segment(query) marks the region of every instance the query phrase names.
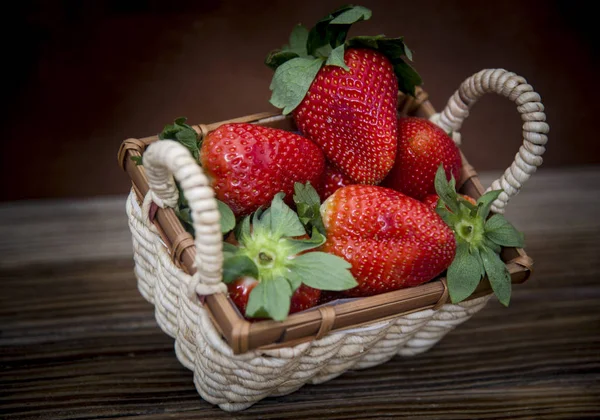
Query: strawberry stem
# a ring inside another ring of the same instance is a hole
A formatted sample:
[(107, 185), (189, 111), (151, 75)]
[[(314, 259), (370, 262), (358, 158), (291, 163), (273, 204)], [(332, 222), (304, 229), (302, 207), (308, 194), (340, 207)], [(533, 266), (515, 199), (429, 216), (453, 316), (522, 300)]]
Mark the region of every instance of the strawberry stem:
[(482, 219), (477, 216), (474, 217), (470, 215), (470, 211), (460, 203), (459, 206), (461, 213), (454, 227), (454, 230), (458, 240), (462, 240), (468, 243), (471, 249), (479, 248), (483, 244), (484, 232), (484, 224)]
[(457, 303), (467, 298), (473, 293), (483, 276), (487, 276), (494, 292), (499, 300), (503, 305), (508, 306), (511, 293), (511, 277), (506, 266), (499, 256), (503, 246), (524, 246), (522, 235), (501, 215), (494, 215), (488, 218), (493, 201), (498, 197), (501, 191), (491, 191), (478, 198), (476, 206), (461, 198), (455, 191), (455, 182), (454, 177), (448, 182), (443, 166), (439, 166), (435, 179), (435, 187), (440, 200), (435, 210), (454, 232), (458, 247), (455, 258), (447, 271), (448, 288), (452, 302)]
[(261, 264), (271, 263), (272, 262), (274, 258), (263, 251), (261, 251), (258, 256), (259, 260)]
[[(297, 239), (306, 235), (305, 226), (295, 212), (283, 202), (284, 193), (278, 193), (273, 199), (269, 208), (263, 211), (259, 210), (242, 220), (236, 232), (236, 237), (240, 244), (239, 248), (232, 245), (224, 246), (224, 281), (229, 283), (247, 275), (257, 279), (259, 283), (250, 293), (245, 315), (250, 318), (261, 317), (283, 320), (289, 312), (291, 296), (303, 283), (316, 289), (327, 290), (345, 290), (356, 286), (356, 282), (350, 272), (351, 265), (339, 257), (321, 252), (307, 252), (322, 245), (326, 238), (313, 226), (311, 239)], [(302, 190), (306, 193), (311, 191)]]

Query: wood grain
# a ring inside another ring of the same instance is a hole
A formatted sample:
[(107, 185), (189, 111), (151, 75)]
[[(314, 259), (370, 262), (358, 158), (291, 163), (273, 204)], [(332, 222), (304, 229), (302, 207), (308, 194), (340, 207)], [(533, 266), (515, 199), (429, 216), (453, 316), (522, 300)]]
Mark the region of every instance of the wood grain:
[[(104, 256), (79, 252), (70, 257), (28, 259), (16, 250), (7, 252), (13, 261), (0, 264), (0, 418), (29, 419), (74, 419), (132, 417), (143, 419), (180, 418), (346, 419), (397, 418), (435, 419), (440, 418), (546, 418), (551, 419), (598, 418), (600, 414), (600, 293), (599, 224), (600, 169), (540, 172), (510, 207), (509, 216), (526, 233), (527, 251), (535, 260), (534, 275), (527, 283), (517, 286), (509, 310), (495, 301), (451, 333), (429, 352), (412, 358), (397, 357), (382, 366), (348, 373), (325, 384), (304, 387), (289, 396), (266, 399), (242, 413), (229, 414), (201, 400), (194, 389), (191, 372), (181, 366), (174, 355), (172, 339), (161, 332), (155, 323), (151, 306), (137, 293), (130, 253)], [(43, 222), (48, 206), (1, 207), (0, 249), (11, 249), (6, 232), (18, 232), (16, 221), (21, 219), (30, 233), (45, 226)], [(85, 221), (85, 212), (81, 210), (80, 227), (97, 240), (105, 226), (116, 226), (124, 220), (105, 203), (104, 213), (90, 212), (95, 229)], [(74, 233), (64, 226), (73, 226), (74, 218), (61, 225), (59, 216), (49, 218), (54, 233), (40, 240), (60, 251)], [(584, 206), (575, 218), (571, 212)], [(120, 197), (114, 202), (122, 209)]]

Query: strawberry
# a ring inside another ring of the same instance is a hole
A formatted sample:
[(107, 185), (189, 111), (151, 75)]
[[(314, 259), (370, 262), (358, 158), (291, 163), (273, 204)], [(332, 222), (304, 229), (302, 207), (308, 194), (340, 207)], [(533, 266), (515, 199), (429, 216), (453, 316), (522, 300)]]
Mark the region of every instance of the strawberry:
[[(233, 302), (243, 315), (245, 313), (251, 291), (260, 283), (257, 279), (250, 277), (242, 277), (228, 284), (228, 289), (229, 295)], [(289, 314), (299, 312), (315, 306), (320, 303), (321, 290), (302, 284), (292, 295), (291, 300)]]
[(351, 185), (339, 189), (322, 204), (321, 213), (327, 236), (327, 240), (321, 249), (342, 257), (352, 264), (352, 273), (358, 283), (357, 287), (343, 293), (352, 296), (366, 296), (421, 284), (435, 278), (449, 266), (455, 255), (456, 243), (452, 231), (439, 216), (423, 203), (391, 189), (378, 186), (360, 185)]
[(351, 179), (346, 176), (331, 164), (327, 163), (325, 169), (321, 186), (320, 192), (320, 196), (323, 201), (331, 195), (338, 189), (344, 186), (350, 185), (354, 183)]
[[(302, 218), (283, 202), (284, 193), (277, 193), (266, 210), (260, 209), (242, 220), (235, 231), (236, 241), (229, 238), (223, 245), (224, 260), (223, 271), (223, 280), (228, 286), (230, 297), (247, 319), (268, 318), (280, 321), (286, 318), (289, 313), (305, 310), (318, 304), (321, 290), (337, 291), (352, 288), (357, 284), (350, 272), (350, 264), (337, 256), (314, 250), (325, 242), (325, 238), (319, 231), (317, 217), (314, 213), (315, 202), (318, 209), (319, 204), (317, 192), (307, 183), (303, 185), (298, 183), (295, 186), (294, 201), (303, 214)], [(306, 236), (307, 229), (311, 231), (311, 237)], [(305, 203), (306, 198), (311, 199)]]
[(322, 291), (320, 295), (319, 301), (319, 305), (327, 303), (334, 301), (338, 299), (343, 299), (347, 297), (343, 295), (343, 292), (335, 291)]
[(325, 164), (323, 153), (313, 142), (299, 135), (283, 130), (243, 123), (229, 123), (221, 126), (208, 134), (202, 143), (200, 151), (200, 162), (209, 177), (217, 198), (229, 206), (237, 217), (248, 215), (260, 207), (268, 205), (275, 194), (282, 191), (291, 199), (295, 182), (318, 185), (321, 179)]
[(398, 89), (414, 95), (415, 86), (421, 83), (421, 79), (402, 57), (412, 59), (412, 54), (401, 38), (370, 37), (366, 36), (356, 37), (346, 41), (347, 32), (353, 23), (371, 18), (371, 11), (361, 6), (347, 6), (332, 13), (318, 22), (310, 31), (299, 25), (292, 32), (289, 45), (271, 53), (265, 63), (276, 71), (271, 84), (272, 96), (270, 102), (287, 114), (291, 113), (300, 131), (320, 146), (328, 159), (346, 176), (355, 183), (374, 184), (381, 182), (394, 164), (397, 146), (396, 106)]
[(435, 193), (434, 180), (437, 169), (441, 163), (446, 170), (447, 178), (459, 178), (462, 162), (459, 150), (447, 133), (427, 119), (416, 117), (401, 117), (398, 121), (398, 151), (395, 164), (381, 185), (394, 189), (419, 200), (423, 200), (427, 195)]
[(342, 170), (345, 175), (355, 182), (373, 184), (380, 182), (393, 166), (397, 149), (396, 114), (398, 84), (390, 60), (383, 54), (374, 50), (350, 48), (345, 51), (344, 60), (349, 70), (333, 65), (323, 66), (312, 83), (304, 99), (293, 112), (294, 120), (301, 131), (321, 147), (329, 160)]
[[(435, 210), (439, 200), (439, 196), (436, 194), (429, 194), (422, 200), (426, 205)], [(458, 196), (465, 200), (474, 205), (476, 205), (476, 200), (471, 197), (467, 195), (462, 195)]]

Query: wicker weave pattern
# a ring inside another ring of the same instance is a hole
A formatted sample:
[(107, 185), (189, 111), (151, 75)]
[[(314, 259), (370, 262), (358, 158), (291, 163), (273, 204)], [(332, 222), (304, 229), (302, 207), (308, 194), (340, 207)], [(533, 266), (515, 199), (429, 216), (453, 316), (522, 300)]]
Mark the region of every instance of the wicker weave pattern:
[(192, 278), (175, 266), (155, 227), (145, 216), (132, 191), (127, 201), (127, 211), (133, 242), (135, 269), (139, 289), (144, 298), (155, 305), (156, 320), (163, 331), (174, 338), (177, 357), (183, 365), (194, 372), (194, 383), (201, 397), (227, 411), (240, 411), (268, 396), (284, 395), (293, 392), (307, 383), (316, 384), (335, 378), (350, 369), (363, 369), (384, 363), (396, 355), (410, 356), (424, 352), (437, 343), (443, 336), (484, 307), (489, 296), (456, 305), (446, 304), (438, 310), (428, 309), (370, 325), (350, 332), (333, 332), (320, 339), (290, 347), (262, 351), (258, 350), (235, 355), (222, 339), (196, 296), (190, 297), (187, 290)]

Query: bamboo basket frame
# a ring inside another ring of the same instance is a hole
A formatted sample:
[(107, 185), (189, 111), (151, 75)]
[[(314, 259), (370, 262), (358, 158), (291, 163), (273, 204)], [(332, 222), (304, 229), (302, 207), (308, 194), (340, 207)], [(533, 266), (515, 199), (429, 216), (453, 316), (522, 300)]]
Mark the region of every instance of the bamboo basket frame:
[[(374, 296), (354, 299), (333, 305), (324, 305), (291, 315), (283, 322), (271, 321), (249, 322), (242, 317), (227, 296), (221, 293), (202, 297), (216, 328), (236, 355), (255, 349), (269, 349), (292, 346), (321, 337), (331, 331), (341, 331), (431, 308), (437, 308), (448, 302), (448, 290), (443, 277), (415, 287), (398, 290)], [(154, 207), (152, 218), (164, 243), (177, 266), (191, 276), (195, 271), (194, 264), (195, 246), (191, 235), (186, 232), (172, 209)], [(148, 183), (143, 167), (135, 164), (130, 157), (141, 156), (147, 146), (159, 139), (156, 135), (139, 139), (131, 138), (124, 141), (119, 150), (118, 159), (121, 166), (128, 174), (139, 202), (142, 202), (149, 189)], [(201, 137), (221, 125), (230, 122), (245, 122), (294, 131), (296, 128), (291, 117), (275, 113), (262, 113), (210, 124), (200, 124), (192, 126)], [(511, 275), (512, 284), (524, 283), (531, 275), (533, 262), (522, 248), (504, 248), (501, 255)], [(399, 93), (398, 109), (399, 115), (412, 115), (429, 118), (436, 113), (423, 89), (418, 89), (414, 98)], [(459, 192), (477, 198), (483, 194), (484, 190), (473, 167), (469, 164), (462, 152), (463, 164), (460, 179), (457, 185)], [(492, 289), (485, 278), (470, 299), (490, 294)]]

